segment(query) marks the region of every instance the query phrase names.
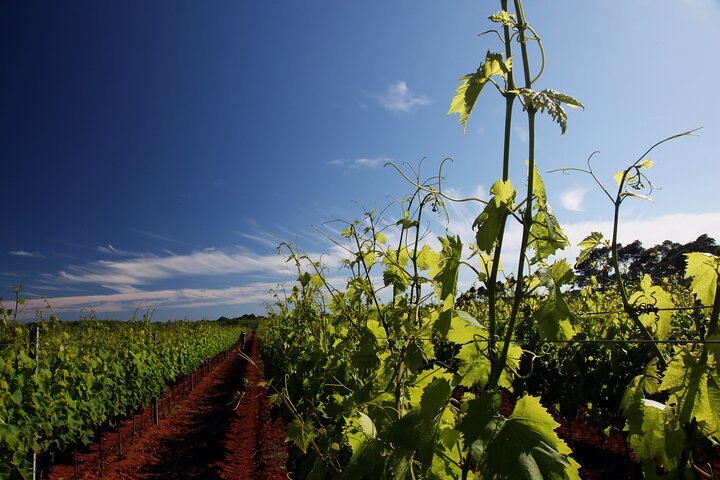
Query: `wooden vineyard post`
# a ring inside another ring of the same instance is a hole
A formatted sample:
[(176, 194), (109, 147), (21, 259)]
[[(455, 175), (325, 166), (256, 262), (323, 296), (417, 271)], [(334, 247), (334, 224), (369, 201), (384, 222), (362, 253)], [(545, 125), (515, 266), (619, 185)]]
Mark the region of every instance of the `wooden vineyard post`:
[(104, 473), (104, 452), (103, 435), (102, 428), (99, 433), (100, 437), (99, 442), (100, 464), (100, 476), (102, 477)]
[(158, 426), (159, 422), (159, 416), (158, 401), (157, 397), (154, 397), (152, 401), (152, 422), (154, 426)]
[[(30, 331), (30, 342), (32, 346), (32, 351), (31, 353), (36, 363), (35, 370), (35, 374), (37, 375), (39, 368), (39, 336), (40, 330), (38, 326), (33, 326)], [(32, 458), (32, 480), (37, 480), (37, 453), (33, 451)]]
[(120, 424), (118, 421), (117, 428), (117, 439), (118, 457), (118, 461), (120, 461), (123, 459), (122, 446), (121, 433)]

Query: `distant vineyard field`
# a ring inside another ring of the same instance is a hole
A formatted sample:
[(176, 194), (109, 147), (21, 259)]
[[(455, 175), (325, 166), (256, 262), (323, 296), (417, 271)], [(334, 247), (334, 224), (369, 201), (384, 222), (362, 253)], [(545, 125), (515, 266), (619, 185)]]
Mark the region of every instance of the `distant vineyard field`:
[(0, 478), (27, 478), (31, 477), (33, 455), (44, 455), (91, 442), (97, 429), (112, 426), (127, 415), (147, 405), (162, 394), (172, 382), (190, 373), (237, 342), (243, 326), (237, 322), (219, 321), (153, 323), (148, 320), (127, 322), (105, 321), (83, 321), (66, 324), (55, 319), (30, 326), (12, 321), (9, 311), (4, 310), (4, 323), (0, 331)]

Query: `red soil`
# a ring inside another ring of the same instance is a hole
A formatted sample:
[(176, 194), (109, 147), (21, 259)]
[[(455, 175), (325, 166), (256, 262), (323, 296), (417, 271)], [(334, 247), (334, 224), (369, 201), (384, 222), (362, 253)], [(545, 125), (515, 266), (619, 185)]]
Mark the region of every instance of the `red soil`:
[[(176, 386), (166, 400), (176, 399), (172, 414), (161, 420), (158, 427), (152, 427), (150, 407), (134, 418), (137, 431), (144, 416), (144, 429), (133, 436), (133, 418), (120, 422), (119, 431), (122, 448), (122, 460), (118, 459), (118, 429), (105, 432), (101, 435), (104, 455), (102, 478), (100, 472), (100, 442), (78, 451), (78, 479), (151, 479), (155, 478), (174, 479), (200, 478), (205, 479), (261, 479), (274, 480), (287, 478), (285, 467), (287, 453), (283, 423), (280, 418), (273, 418), (265, 390), (258, 385), (263, 373), (251, 365), (238, 354), (239, 346), (235, 346), (225, 355), (221, 355), (215, 362), (215, 367), (200, 380), (195, 377), (195, 388), (189, 393), (188, 381)], [(68, 452), (51, 469), (49, 477), (54, 480), (75, 478), (73, 452)], [(245, 350), (255, 361), (259, 363), (259, 348), (254, 335), (249, 335)], [(238, 403), (234, 394), (244, 389), (244, 394)], [(186, 391), (186, 396), (180, 401), (176, 400)]]

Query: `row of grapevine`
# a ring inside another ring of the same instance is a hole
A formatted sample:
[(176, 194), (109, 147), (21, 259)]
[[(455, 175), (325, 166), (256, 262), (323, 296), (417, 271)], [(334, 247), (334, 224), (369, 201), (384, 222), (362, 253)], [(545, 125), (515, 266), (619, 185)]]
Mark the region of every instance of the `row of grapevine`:
[[(567, 169), (585, 174), (597, 183), (615, 207), (612, 239), (593, 232), (580, 243), (579, 264), (600, 246), (612, 251), (613, 287), (600, 291), (592, 281), (583, 291), (572, 291), (573, 265), (555, 255), (570, 244), (552, 210), (535, 157), (535, 123), (540, 114), (547, 114), (566, 132), (568, 107), (583, 107), (576, 99), (551, 89), (535, 89), (544, 69), (545, 54), (540, 37), (526, 21), (521, 0), (500, 0), (501, 10), (489, 17), (503, 50), (487, 53), (478, 69), (462, 78), (448, 113), (458, 113), (464, 128), (485, 85), (493, 86), (505, 101), (502, 177), (491, 186), (489, 200), (449, 197), (443, 190), (443, 162), (437, 177), (421, 178), (419, 172), (397, 170), (414, 186), (414, 192), (402, 199), (397, 222), (388, 222), (371, 210), (362, 219), (345, 224), (335, 243), (348, 252), (344, 265), (350, 276), (341, 288), (323, 265), (286, 246), (298, 273), (297, 284), (278, 293), (274, 314), (259, 330), (266, 373), (273, 400), (288, 415), (288, 437), (293, 445), (290, 467), (298, 478), (489, 479), (579, 478), (580, 465), (555, 431), (559, 425), (545, 408), (554, 403), (566, 419), (585, 411), (606, 431), (622, 431), (646, 478), (692, 478), (713, 476), (707, 454), (720, 443), (720, 369), (717, 361), (720, 309), (720, 257), (696, 252), (688, 255), (683, 285), (657, 285), (647, 276), (633, 286), (624, 281), (618, 261), (619, 209), (626, 199), (645, 198), (653, 191), (647, 172), (654, 164), (645, 156), (662, 142), (691, 134), (687, 132), (664, 139), (615, 175), (616, 193), (602, 183), (591, 166)], [(458, 236), (433, 237), (424, 223), (429, 212), (443, 211), (454, 201), (479, 205), (479, 213), (472, 225), (476, 241), (466, 250)], [(514, 102), (520, 103), (527, 122), (527, 176), (515, 184), (509, 179)], [(500, 260), (508, 244), (504, 236), (511, 221), (521, 226), (522, 234), (514, 271), (502, 282)], [(485, 293), (484, 299), (457, 304), (459, 271), (473, 274)], [(530, 48), (536, 46), (541, 67), (532, 73)], [(501, 399), (509, 394), (514, 400), (510, 411), (501, 406)], [(525, 184), (525, 195), (515, 185)]]
[(6, 310), (5, 324), (0, 337), (0, 478), (28, 478), (32, 468), (30, 460), (34, 454), (62, 451), (73, 445), (90, 443), (99, 428), (113, 425), (120, 419), (147, 405), (162, 394), (173, 381), (188, 374), (238, 341), (240, 327), (221, 325), (214, 322), (174, 322), (170, 323), (90, 321), (66, 324), (55, 320), (40, 323), (38, 351), (28, 340), (29, 326), (9, 321)]
[[(654, 358), (654, 348), (630, 322), (616, 290), (599, 291), (594, 285), (564, 295), (569, 315), (555, 322), (554, 332), (542, 306), (554, 301), (548, 292), (525, 298), (523, 308), (527, 313), (510, 346), (510, 358), (497, 389), (489, 390), (490, 366), (486, 299), (465, 300), (452, 306), (448, 331), (443, 335), (441, 319), (445, 307), (436, 303), (408, 305), (410, 290), (389, 281), (398, 270), (395, 249), (381, 249), (374, 243), (372, 265), (382, 269), (388, 288), (400, 288), (395, 302), (373, 302), (384, 293), (359, 276), (351, 277), (343, 293), (328, 285), (317, 264), (307, 263), (292, 290), (278, 297), (277, 314), (260, 328), (266, 372), (275, 402), (289, 415), (288, 435), (295, 448), (291, 466), (301, 478), (549, 478), (577, 478), (578, 468), (565, 444), (552, 431), (558, 426), (540, 405), (553, 406), (569, 421), (582, 412), (584, 419), (607, 433), (623, 431), (630, 449), (648, 479), (664, 471), (668, 479), (712, 471), (707, 462), (718, 455), (720, 398), (716, 357), (720, 342), (717, 330), (716, 296), (720, 259), (706, 254), (688, 255), (689, 286), (678, 284), (651, 285), (647, 278), (636, 287), (634, 307), (645, 312), (640, 319), (656, 339), (663, 356)], [(408, 251), (404, 270), (409, 278), (415, 267), (436, 293), (443, 290), (443, 266), (460, 261), (425, 248), (419, 253)], [(509, 418), (500, 413), (500, 394), (507, 391), (517, 404)], [(513, 301), (510, 295), (497, 305), (506, 314)], [(371, 256), (369, 249), (359, 252), (357, 258)], [(374, 242), (366, 238), (359, 243), (368, 246)]]

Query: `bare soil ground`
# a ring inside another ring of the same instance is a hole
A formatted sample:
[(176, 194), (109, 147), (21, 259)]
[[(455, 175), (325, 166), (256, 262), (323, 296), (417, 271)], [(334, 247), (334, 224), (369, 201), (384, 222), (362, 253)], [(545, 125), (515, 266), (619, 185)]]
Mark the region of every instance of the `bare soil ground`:
[[(274, 480), (287, 478), (285, 467), (287, 456), (284, 427), (281, 419), (272, 417), (265, 390), (257, 384), (263, 374), (238, 355), (239, 346), (235, 346), (227, 354), (215, 361), (216, 366), (200, 380), (196, 378), (194, 388), (190, 393), (187, 383), (175, 387), (172, 394), (164, 399), (166, 406), (172, 398), (179, 399), (185, 390), (186, 395), (172, 407), (160, 408), (169, 416), (161, 419), (158, 427), (152, 426), (149, 407), (141, 414), (135, 416), (135, 432), (133, 436), (133, 418), (120, 422), (119, 429), (102, 433), (102, 476), (100, 469), (101, 464), (100, 441), (77, 451), (77, 479), (106, 479), (233, 479)], [(50, 479), (75, 479), (75, 452), (68, 452), (58, 457), (50, 472)], [(255, 360), (259, 360), (259, 349), (256, 337), (250, 334), (244, 350)], [(242, 390), (244, 394), (238, 403), (235, 393)], [(118, 445), (118, 434), (123, 454), (120, 459)]]

